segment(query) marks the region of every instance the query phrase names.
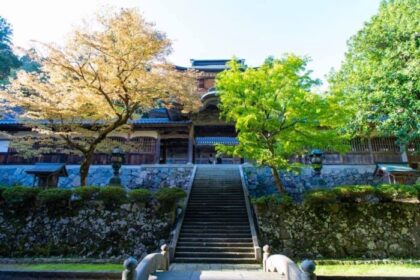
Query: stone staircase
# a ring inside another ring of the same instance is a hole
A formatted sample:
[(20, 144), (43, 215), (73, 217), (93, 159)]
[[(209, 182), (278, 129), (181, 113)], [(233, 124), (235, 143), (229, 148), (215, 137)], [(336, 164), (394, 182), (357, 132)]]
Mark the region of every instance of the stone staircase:
[(198, 165), (185, 215), (175, 252), (174, 263), (238, 263), (243, 264), (256, 263), (256, 259), (241, 180), (238, 165)]

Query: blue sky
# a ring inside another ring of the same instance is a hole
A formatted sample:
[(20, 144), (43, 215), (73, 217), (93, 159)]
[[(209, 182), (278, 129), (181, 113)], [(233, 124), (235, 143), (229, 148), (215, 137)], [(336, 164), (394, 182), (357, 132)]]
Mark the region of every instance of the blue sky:
[(204, 0), (58, 0), (0, 0), (0, 16), (5, 17), (14, 27), (14, 42), (16, 46), (29, 47), (31, 39), (46, 42), (62, 42), (64, 37), (73, 27), (105, 5), (119, 7), (139, 7), (147, 20), (156, 23), (157, 28), (165, 32), (173, 42), (173, 51), (169, 60), (179, 65), (188, 66), (190, 58), (203, 59), (230, 58), (234, 55), (245, 59), (248, 65), (257, 66), (269, 55), (279, 56), (291, 52), (303, 56), (311, 57), (310, 69), (314, 70), (314, 77), (323, 79), (333, 67), (338, 68), (346, 50), (346, 41), (354, 34), (363, 27), (364, 22), (377, 12), (381, 0)]

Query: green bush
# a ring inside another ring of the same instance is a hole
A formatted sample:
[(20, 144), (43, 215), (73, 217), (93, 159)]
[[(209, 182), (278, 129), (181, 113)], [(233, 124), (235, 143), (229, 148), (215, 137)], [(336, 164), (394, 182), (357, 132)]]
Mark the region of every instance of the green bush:
[(157, 200), (161, 202), (170, 201), (176, 201), (182, 198), (186, 197), (186, 193), (183, 189), (179, 188), (161, 188), (154, 195)]
[(97, 199), (100, 191), (100, 187), (92, 186), (87, 186), (83, 187), (78, 187), (73, 189), (73, 191), (76, 196), (79, 200), (86, 201), (93, 200)]
[(310, 204), (327, 204), (334, 203), (337, 201), (337, 197), (334, 191), (325, 189), (320, 189), (316, 190), (312, 190), (305, 193), (304, 198), (304, 202)]
[(341, 186), (337, 187), (332, 190), (336, 195), (337, 199), (341, 202), (353, 202), (366, 201), (368, 196), (371, 196), (375, 194), (375, 189), (373, 186), (367, 185), (356, 185), (354, 186)]
[(419, 184), (415, 184), (414, 187), (416, 189), (417, 193), (417, 197), (420, 202), (420, 182)]
[(419, 197), (419, 192), (418, 187), (415, 186), (417, 185), (410, 185), (388, 184), (383, 184), (376, 188), (376, 195), (379, 199), (380, 201), (385, 202), (389, 202), (398, 199), (414, 199)]
[(40, 189), (27, 187), (17, 186), (13, 187), (10, 187), (6, 189), (2, 192), (2, 196), (7, 204), (13, 206), (19, 207), (21, 206), (26, 208), (27, 207), (32, 206), (36, 199), (36, 196)]
[(161, 209), (164, 211), (170, 211), (174, 209), (178, 201), (183, 198), (186, 197), (186, 193), (183, 189), (179, 188), (160, 188), (154, 195), (154, 197), (158, 200), (161, 205)]
[(129, 192), (128, 193), (128, 198), (130, 202), (135, 203), (147, 203), (151, 198), (151, 192), (147, 189), (135, 189)]
[(103, 201), (104, 205), (107, 207), (116, 207), (126, 202), (127, 198), (127, 195), (125, 189), (121, 187), (111, 186), (106, 187), (100, 188), (99, 194), (98, 196), (99, 200)]
[(72, 194), (71, 190), (55, 188), (50, 188), (52, 189), (46, 189), (39, 192), (37, 196), (37, 200), (41, 203), (46, 205), (49, 207), (61, 207), (67, 205), (69, 202)]
[(0, 186), (0, 202), (3, 201), (4, 201), (3, 194), (2, 196), (3, 192), (9, 187)]
[(261, 207), (273, 205), (288, 205), (292, 204), (293, 201), (291, 197), (287, 195), (271, 194), (273, 195), (267, 195), (259, 197), (253, 198), (251, 200), (252, 204), (256, 205), (257, 207)]

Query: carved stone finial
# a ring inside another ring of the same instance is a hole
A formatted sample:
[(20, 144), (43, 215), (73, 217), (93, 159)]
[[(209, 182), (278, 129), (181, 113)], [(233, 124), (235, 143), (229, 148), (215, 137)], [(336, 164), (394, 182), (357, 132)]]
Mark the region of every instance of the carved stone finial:
[(129, 257), (129, 258), (125, 260), (123, 265), (125, 269), (129, 270), (133, 270), (137, 267), (138, 263), (136, 259), (133, 257)]
[(163, 252), (167, 252), (169, 250), (169, 246), (167, 244), (163, 244), (161, 247), (161, 251)]
[(301, 268), (304, 272), (313, 273), (314, 273), (315, 269), (316, 269), (316, 265), (315, 265), (314, 261), (307, 259), (305, 259), (301, 264)]
[(138, 264), (137, 260), (133, 257), (129, 257), (129, 258), (125, 260), (123, 265), (125, 269), (122, 274), (122, 280), (135, 280), (136, 278), (137, 273), (136, 272), (136, 268)]
[(169, 251), (170, 247), (166, 244), (163, 244), (161, 247), (161, 253), (164, 258), (164, 261), (162, 269), (164, 270), (168, 270), (169, 269), (170, 261), (170, 256)]
[(315, 262), (311, 260), (307, 259), (305, 259), (301, 264), (301, 270), (303, 271), (304, 275), (304, 279), (311, 280), (315, 280), (316, 278), (316, 276), (314, 272), (316, 268)]
[(269, 259), (271, 249), (269, 245), (265, 245), (264, 247), (263, 245), (263, 271), (265, 272), (269, 271), (267, 269), (267, 265), (266, 265), (268, 257)]

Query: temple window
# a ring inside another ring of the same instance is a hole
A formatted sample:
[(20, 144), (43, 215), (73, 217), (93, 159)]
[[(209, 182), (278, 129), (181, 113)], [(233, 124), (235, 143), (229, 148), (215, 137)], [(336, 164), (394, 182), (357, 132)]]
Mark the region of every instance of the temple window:
[(156, 139), (149, 137), (136, 137), (129, 140), (134, 143), (135, 143), (135, 152), (149, 153), (153, 153), (155, 151), (156, 147)]

